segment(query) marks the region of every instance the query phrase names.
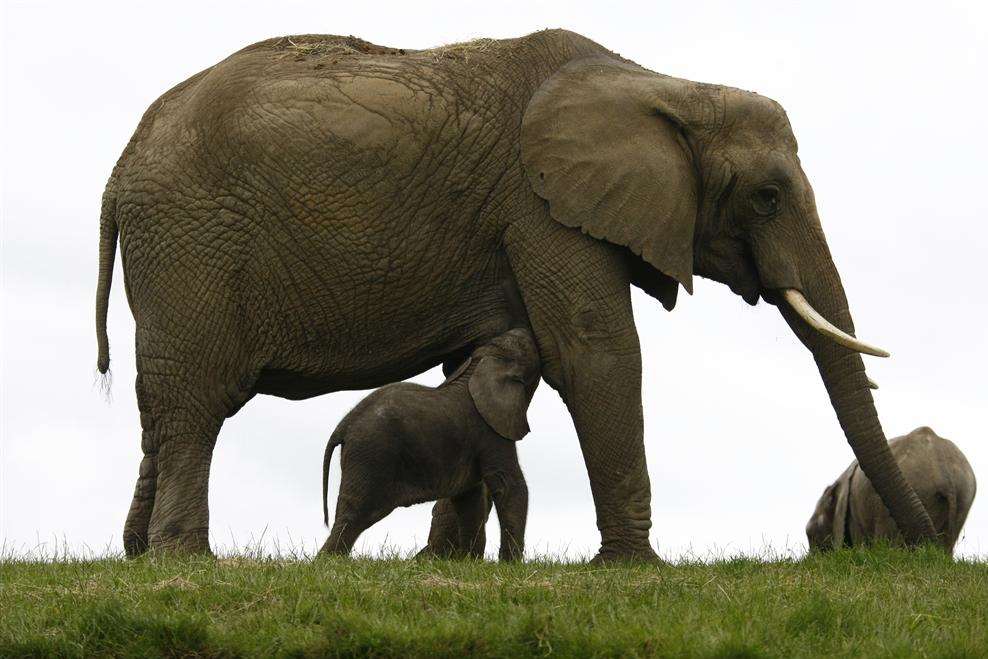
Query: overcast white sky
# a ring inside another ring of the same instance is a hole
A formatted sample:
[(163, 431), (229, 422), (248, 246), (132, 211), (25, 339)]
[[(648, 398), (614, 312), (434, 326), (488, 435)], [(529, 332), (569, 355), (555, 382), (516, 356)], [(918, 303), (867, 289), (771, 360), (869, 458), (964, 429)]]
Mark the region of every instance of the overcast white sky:
[[(146, 107), (166, 89), (255, 40), (292, 33), (353, 34), (383, 45), (419, 48), (484, 36), (513, 37), (551, 26), (575, 30), (654, 70), (686, 78), (741, 87), (773, 97), (787, 108), (862, 338), (892, 350), (891, 360), (867, 358), (881, 418), (890, 437), (927, 424), (962, 447), (977, 473), (988, 479), (988, 340), (984, 266), (988, 255), (986, 23), (985, 3), (705, 2), (454, 2), (67, 2), (14, 0), (4, 4), (3, 161), (2, 442), (0, 446), (0, 527), (4, 551), (21, 553), (63, 542), (73, 551), (121, 550), (121, 531), (138, 471), (140, 430), (134, 391), (133, 321), (127, 306), (118, 258), (108, 320), (114, 371), (112, 404), (93, 387), (96, 344), (93, 325), (100, 197), (108, 174)], [(749, 307), (722, 286), (699, 279), (694, 297), (684, 295), (671, 315), (636, 290), (635, 307), (643, 347), (646, 438), (653, 497), (653, 542), (664, 556), (804, 548), (803, 528), (819, 494), (852, 459), (811, 360), (771, 306)], [(317, 548), (327, 534), (321, 524), (320, 465), (325, 439), (362, 393), (342, 392), (298, 403), (260, 395), (223, 427), (214, 456), (210, 492), (213, 548), (228, 550), (261, 541), (265, 548)], [(598, 540), (588, 482), (571, 421), (555, 392), (543, 385), (530, 410), (532, 433), (519, 447), (531, 494), (529, 550), (574, 556), (595, 552)], [(418, 548), (427, 536), (430, 505), (397, 511), (362, 537), (362, 548)], [(959, 551), (967, 556), (988, 554), (988, 505), (983, 496), (974, 504)], [(416, 380), (436, 384), (441, 376), (434, 370)]]

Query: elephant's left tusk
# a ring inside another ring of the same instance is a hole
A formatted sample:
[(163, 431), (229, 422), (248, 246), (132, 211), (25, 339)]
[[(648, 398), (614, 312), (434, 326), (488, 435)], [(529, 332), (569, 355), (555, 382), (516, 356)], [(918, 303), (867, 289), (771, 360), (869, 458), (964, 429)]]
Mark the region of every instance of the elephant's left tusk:
[(869, 388), (873, 390), (877, 390), (879, 389), (879, 385), (873, 380), (869, 377), (866, 376), (867, 381)]
[(799, 291), (791, 288), (781, 290), (786, 301), (810, 327), (838, 344), (860, 353), (881, 357), (889, 357), (890, 353), (882, 349), (863, 342), (837, 328), (819, 314)]

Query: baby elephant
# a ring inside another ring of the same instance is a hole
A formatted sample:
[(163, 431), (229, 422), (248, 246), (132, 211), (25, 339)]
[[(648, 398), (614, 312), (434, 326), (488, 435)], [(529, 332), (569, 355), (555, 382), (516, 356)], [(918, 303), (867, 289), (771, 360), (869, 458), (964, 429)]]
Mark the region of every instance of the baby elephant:
[[(938, 534), (938, 541), (951, 554), (976, 493), (975, 476), (966, 458), (953, 442), (938, 436), (929, 427), (919, 427), (910, 434), (890, 440), (890, 448), (905, 477), (914, 488), (930, 515)], [(896, 525), (868, 479), (855, 461), (834, 483), (825, 489), (806, 528), (810, 548), (820, 550), (865, 544), (880, 539), (895, 543), (901, 542), (902, 538)]]
[(380, 388), (364, 399), (342, 420), (327, 444), (323, 465), (324, 519), (328, 525), (328, 469), (335, 446), (342, 445), (342, 478), (333, 529), (321, 552), (348, 554), (360, 534), (398, 507), (450, 497), (460, 523), (460, 554), (484, 555), (478, 539), (489, 512), (489, 500), (480, 493), (485, 487), (496, 509), (501, 531), (500, 560), (516, 560), (522, 557), (528, 501), (527, 487), (517, 457), (516, 442), (530, 432), (525, 414), (540, 378), (540, 359), (532, 336), (527, 329), (512, 329), (474, 351), (439, 387), (431, 388), (411, 383), (397, 383)]

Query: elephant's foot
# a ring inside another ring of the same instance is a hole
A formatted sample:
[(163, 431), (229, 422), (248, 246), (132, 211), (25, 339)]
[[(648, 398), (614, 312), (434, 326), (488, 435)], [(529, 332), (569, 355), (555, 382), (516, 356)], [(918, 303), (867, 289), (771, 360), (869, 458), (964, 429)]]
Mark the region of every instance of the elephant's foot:
[(316, 555), (322, 557), (332, 556), (341, 557), (350, 557), (353, 543), (355, 538), (349, 543), (346, 542), (347, 539), (342, 538), (340, 533), (334, 531), (324, 543)]
[(434, 538), (430, 537), (429, 543), (418, 552), (415, 556), (416, 559), (440, 559), (447, 560), (471, 557), (471, 553), (460, 546), (458, 533), (452, 537)]
[(459, 553), (456, 547), (447, 545), (442, 545), (438, 547), (434, 547), (427, 545), (415, 554), (414, 559), (419, 560), (431, 560), (435, 559), (444, 560), (449, 560), (457, 558)]
[(317, 553), (317, 557), (350, 557), (350, 552), (344, 548), (334, 544), (332, 544), (327, 540)]
[(619, 563), (653, 564), (658, 565), (664, 563), (649, 543), (646, 535), (644, 538), (631, 540), (626, 539), (622, 540), (605, 538), (596, 556), (590, 561), (590, 565), (601, 565)]
[(664, 562), (651, 547), (647, 545), (643, 547), (634, 549), (619, 549), (602, 547), (594, 558), (590, 560), (590, 565), (599, 566), (620, 563), (646, 564), (653, 565), (662, 565)]
[(141, 486), (140, 480), (123, 531), (123, 545), (127, 558), (135, 558), (147, 552), (150, 546), (148, 532), (153, 502), (153, 497), (139, 497)]
[(196, 555), (213, 556), (208, 539), (208, 527), (175, 534), (167, 534), (161, 533), (151, 536), (150, 551), (156, 556), (163, 555)]
[(449, 559), (461, 554), (459, 525), (455, 508), (450, 499), (440, 499), (435, 503), (432, 514), (432, 520), (427, 545), (417, 553), (416, 558), (432, 558)]
[(123, 533), (123, 542), (125, 553), (128, 558), (134, 558), (147, 552), (149, 548), (148, 531), (154, 503), (156, 479), (157, 473), (155, 460), (156, 456), (152, 453), (146, 454), (142, 461), (131, 504), (127, 517)]
[(146, 553), (149, 548), (149, 544), (145, 525), (143, 533), (139, 531), (125, 527), (123, 537), (123, 543), (125, 554), (127, 558), (136, 558)]

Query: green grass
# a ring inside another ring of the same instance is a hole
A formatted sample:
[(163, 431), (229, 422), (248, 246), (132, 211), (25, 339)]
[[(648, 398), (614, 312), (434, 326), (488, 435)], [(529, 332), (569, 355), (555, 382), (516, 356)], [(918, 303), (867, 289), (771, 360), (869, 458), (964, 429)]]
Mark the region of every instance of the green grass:
[(953, 562), (937, 550), (901, 551), (887, 548), (781, 560), (740, 559), (657, 566), (591, 567), (587, 565), (540, 562), (505, 566), (492, 563), (384, 560), (155, 559), (36, 562), (0, 559), (0, 656), (211, 656), (346, 656), (683, 656), (702, 657), (919, 656), (942, 657), (988, 656), (988, 562)]

